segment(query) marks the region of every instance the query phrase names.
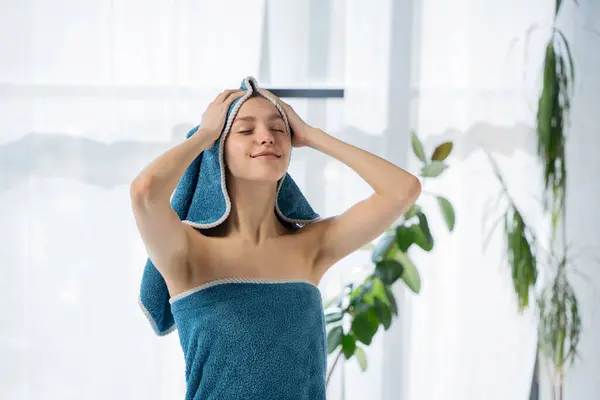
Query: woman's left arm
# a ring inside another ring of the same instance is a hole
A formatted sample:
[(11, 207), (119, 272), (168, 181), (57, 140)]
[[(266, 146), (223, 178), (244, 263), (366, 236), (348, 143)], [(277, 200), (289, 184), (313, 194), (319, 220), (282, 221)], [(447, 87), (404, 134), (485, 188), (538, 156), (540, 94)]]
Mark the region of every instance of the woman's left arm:
[(259, 89), (265, 96), (270, 96), (283, 107), (293, 132), (292, 143), (294, 147), (309, 147), (329, 155), (348, 166), (361, 176), (373, 189), (374, 193), (368, 198), (357, 203), (340, 215), (323, 219), (309, 225), (306, 229), (314, 238), (309, 241), (318, 247), (314, 253), (313, 271), (321, 276), (335, 263), (378, 237), (391, 225), (416, 201), (421, 191), (421, 184), (417, 177), (378, 156), (332, 137), (320, 129), (311, 126), (301, 119), (292, 107), (267, 90)]
[(358, 174), (373, 188), (374, 192), (371, 196), (357, 203), (340, 215), (317, 221), (312, 228), (320, 238), (315, 242), (319, 244), (314, 266), (322, 276), (330, 266), (378, 237), (404, 213), (416, 200), (420, 194), (421, 186), (419, 179), (413, 175), (378, 156), (337, 139), (316, 128), (310, 127), (302, 132), (302, 139), (304, 145), (329, 155), (348, 166)]

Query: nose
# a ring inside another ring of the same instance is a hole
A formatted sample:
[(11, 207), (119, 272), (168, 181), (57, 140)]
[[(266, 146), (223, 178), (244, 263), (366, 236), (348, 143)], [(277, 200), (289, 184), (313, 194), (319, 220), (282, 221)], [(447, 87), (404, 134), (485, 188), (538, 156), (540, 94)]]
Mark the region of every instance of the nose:
[(267, 127), (263, 126), (259, 128), (257, 133), (258, 133), (257, 137), (261, 144), (269, 143), (272, 144), (274, 143), (274, 135)]

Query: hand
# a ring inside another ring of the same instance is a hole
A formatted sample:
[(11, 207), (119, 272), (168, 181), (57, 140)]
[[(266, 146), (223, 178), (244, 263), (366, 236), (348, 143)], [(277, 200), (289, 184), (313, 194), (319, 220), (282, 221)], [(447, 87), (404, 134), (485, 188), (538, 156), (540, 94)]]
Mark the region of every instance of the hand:
[(206, 110), (203, 114), (201, 123), (199, 129), (210, 135), (211, 143), (217, 140), (222, 132), (228, 111), (232, 103), (243, 95), (246, 91), (237, 89), (239, 90), (226, 90), (222, 92), (216, 97), (214, 101), (209, 104)]
[(286, 103), (269, 91), (265, 89), (258, 89), (263, 94), (272, 97), (281, 105), (287, 115), (288, 121), (293, 132), (292, 141), (292, 147), (299, 147), (310, 146), (310, 140), (316, 129), (305, 122), (300, 117), (290, 105)]

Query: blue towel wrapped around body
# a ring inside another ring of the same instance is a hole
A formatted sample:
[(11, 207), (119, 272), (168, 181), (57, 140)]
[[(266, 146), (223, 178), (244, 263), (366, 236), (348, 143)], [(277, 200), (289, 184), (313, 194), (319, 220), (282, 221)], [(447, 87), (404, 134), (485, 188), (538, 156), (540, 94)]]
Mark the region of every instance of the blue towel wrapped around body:
[(186, 374), (187, 390), (185, 399), (215, 400), (219, 399), (236, 400), (326, 400), (325, 388), (327, 357), (325, 325), (320, 291), (315, 285), (307, 281), (230, 278), (211, 282), (172, 298), (171, 304), (186, 362)]

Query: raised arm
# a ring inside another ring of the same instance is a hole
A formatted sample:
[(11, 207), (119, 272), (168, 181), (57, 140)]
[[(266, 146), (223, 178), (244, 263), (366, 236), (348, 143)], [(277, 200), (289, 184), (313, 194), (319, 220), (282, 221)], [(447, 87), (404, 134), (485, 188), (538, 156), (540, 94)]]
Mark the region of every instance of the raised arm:
[(148, 255), (167, 283), (184, 272), (187, 262), (190, 232), (193, 228), (183, 224), (175, 211), (171, 208), (170, 197), (188, 167), (200, 153), (211, 147), (220, 134), (230, 105), (237, 98), (244, 93), (238, 90), (223, 91), (208, 108), (204, 115), (200, 128), (196, 133), (182, 143), (170, 149), (154, 160), (133, 179), (130, 186), (130, 194), (133, 211), (138, 229), (147, 251)]
[(320, 130), (316, 130), (310, 134), (310, 147), (323, 152), (337, 159), (351, 168), (363, 178), (373, 189), (374, 193), (367, 198), (357, 203), (340, 215), (324, 219), (317, 222), (315, 228), (318, 232), (321, 244), (315, 262), (315, 267), (321, 275), (331, 266), (346, 256), (378, 237), (408, 209), (417, 199), (422, 189), (418, 178), (393, 164), (373, 154), (339, 140)]
[(357, 203), (340, 215), (320, 220), (306, 227), (317, 240), (310, 241), (318, 246), (313, 267), (316, 273), (322, 276), (330, 266), (378, 237), (406, 211), (417, 199), (421, 191), (421, 184), (417, 177), (378, 156), (337, 139), (320, 130), (305, 123), (288, 104), (278, 100), (285, 109), (294, 132), (293, 145), (297, 147), (306, 146), (330, 155), (355, 171), (373, 188), (374, 192), (371, 196)]

